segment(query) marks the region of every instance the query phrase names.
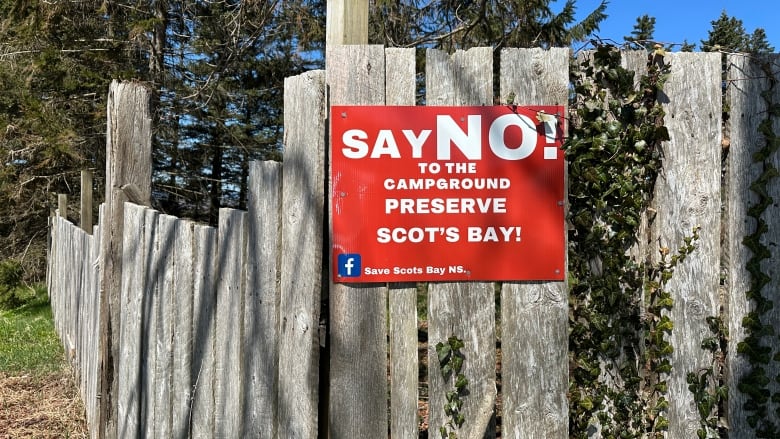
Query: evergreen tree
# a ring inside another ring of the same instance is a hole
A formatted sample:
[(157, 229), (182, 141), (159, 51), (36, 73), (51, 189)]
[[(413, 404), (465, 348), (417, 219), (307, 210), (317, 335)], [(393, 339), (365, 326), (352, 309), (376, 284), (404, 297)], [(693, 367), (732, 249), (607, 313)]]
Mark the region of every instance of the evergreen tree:
[(768, 42), (764, 29), (758, 28), (751, 34), (746, 33), (742, 20), (729, 16), (724, 9), (718, 19), (711, 22), (712, 28), (708, 33), (708, 38), (702, 41), (702, 51), (709, 51), (742, 52), (753, 53), (770, 53), (775, 50)]
[(625, 36), (624, 39), (631, 47), (638, 48), (644, 48), (648, 50), (652, 50), (654, 43), (653, 39), (655, 30), (656, 18), (646, 14), (637, 18), (630, 36)]
[[(103, 170), (105, 145), (105, 98), (110, 78), (121, 76), (135, 64), (135, 54), (106, 33), (110, 23), (101, 12), (102, 2), (86, 0), (79, 2), (32, 2), (0, 1), (0, 79), (0, 202), (0, 257), (16, 259), (24, 267), (25, 281), (41, 280), (43, 272), (49, 208), (55, 205), (53, 193), (77, 194), (79, 190), (79, 176), (82, 169)], [(96, 177), (95, 182), (100, 194), (103, 180)]]
[(0, 0), (0, 257), (23, 259), (29, 279), (42, 279), (49, 208), (55, 204), (52, 193), (68, 193), (77, 200), (80, 170), (95, 169), (96, 206), (102, 197), (105, 165), (105, 114), (107, 90), (111, 79), (131, 79), (145, 82), (153, 92), (154, 159), (153, 192), (158, 207), (175, 214), (199, 218), (214, 217), (219, 206), (244, 206), (248, 159), (280, 158), (283, 79), (316, 64), (320, 56), (301, 57), (301, 52), (321, 50), (324, 32), (324, 2), (320, 0), (293, 0), (282, 2), (229, 2), (145, 1), (130, 5), (111, 1), (48, 2)]
[(749, 36), (746, 46), (746, 51), (750, 53), (773, 53), (775, 49), (769, 43), (764, 28), (758, 28)]
[(388, 0), (377, 0), (371, 11), (371, 23), (376, 23), (377, 32), (373, 33), (370, 40), (375, 43), (382, 43), (393, 46), (422, 46), (438, 48), (449, 51), (479, 46), (492, 46), (498, 49), (505, 47), (562, 47), (585, 39), (599, 28), (599, 24), (605, 19), (607, 2), (604, 1), (581, 21), (575, 20), (576, 0), (567, 0), (559, 13), (553, 11), (550, 0), (484, 0), (478, 1), (444, 0), (437, 2), (414, 0), (406, 2), (396, 2)]

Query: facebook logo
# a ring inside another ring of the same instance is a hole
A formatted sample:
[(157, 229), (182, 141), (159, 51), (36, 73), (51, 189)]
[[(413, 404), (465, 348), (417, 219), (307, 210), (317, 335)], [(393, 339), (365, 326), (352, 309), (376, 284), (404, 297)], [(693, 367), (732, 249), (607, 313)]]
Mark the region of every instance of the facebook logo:
[(339, 254), (337, 259), (338, 271), (339, 277), (358, 277), (361, 273), (361, 258), (360, 254)]

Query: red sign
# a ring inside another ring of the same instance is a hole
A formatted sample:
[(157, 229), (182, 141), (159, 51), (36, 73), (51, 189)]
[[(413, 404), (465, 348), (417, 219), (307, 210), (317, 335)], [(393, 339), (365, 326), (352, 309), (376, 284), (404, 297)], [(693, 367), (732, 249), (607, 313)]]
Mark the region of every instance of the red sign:
[(430, 107), (334, 106), (331, 110), (331, 159), (332, 257), (333, 275), (336, 282), (379, 282), (467, 280), (563, 280), (565, 275), (564, 204), (564, 158), (561, 150), (564, 108), (551, 106), (523, 107), (510, 106)]

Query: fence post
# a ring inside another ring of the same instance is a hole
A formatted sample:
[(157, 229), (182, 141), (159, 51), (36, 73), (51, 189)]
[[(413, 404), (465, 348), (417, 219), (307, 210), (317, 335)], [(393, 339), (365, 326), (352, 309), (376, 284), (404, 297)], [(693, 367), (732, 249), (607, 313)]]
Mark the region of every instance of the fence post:
[(58, 194), (58, 215), (62, 218), (67, 220), (67, 194)]
[(327, 0), (326, 17), (326, 47), (332, 47), (340, 45), (353, 44), (366, 44), (368, 40), (368, 0)]
[(86, 170), (81, 170), (81, 177), (80, 210), (80, 226), (87, 234), (92, 234), (93, 222), (92, 210), (93, 208), (93, 197), (92, 190), (93, 178), (92, 171)]
[(123, 204), (127, 200), (124, 190), (131, 188), (142, 198), (139, 202), (148, 205), (151, 195), (151, 120), (149, 104), (150, 94), (146, 88), (137, 83), (113, 81), (109, 89), (107, 111), (107, 130), (105, 214), (101, 247), (101, 270), (102, 276), (100, 321), (100, 396), (99, 433), (101, 438), (116, 438), (117, 401), (113, 400), (117, 393), (117, 382), (115, 373), (118, 369), (119, 355), (119, 335), (120, 321), (119, 298), (122, 270)]

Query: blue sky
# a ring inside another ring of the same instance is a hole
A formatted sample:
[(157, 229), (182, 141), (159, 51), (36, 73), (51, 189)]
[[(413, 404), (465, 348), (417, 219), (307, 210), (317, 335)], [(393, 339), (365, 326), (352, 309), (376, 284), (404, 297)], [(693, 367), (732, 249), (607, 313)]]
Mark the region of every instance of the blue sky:
[[(701, 40), (706, 39), (712, 26), (710, 22), (717, 20), (724, 9), (729, 16), (742, 20), (746, 31), (751, 34), (756, 28), (763, 28), (771, 45), (775, 47), (775, 52), (780, 52), (780, 0), (610, 0), (606, 11), (609, 17), (603, 21), (598, 32), (599, 37), (620, 43), (624, 41), (623, 37), (629, 35), (638, 17), (645, 14), (656, 17), (655, 40), (666, 43), (682, 43), (687, 39), (689, 43), (696, 44), (696, 50), (700, 50)], [(575, 0), (579, 19), (597, 7), (601, 0)], [(557, 4), (563, 6), (564, 0), (557, 0)]]

